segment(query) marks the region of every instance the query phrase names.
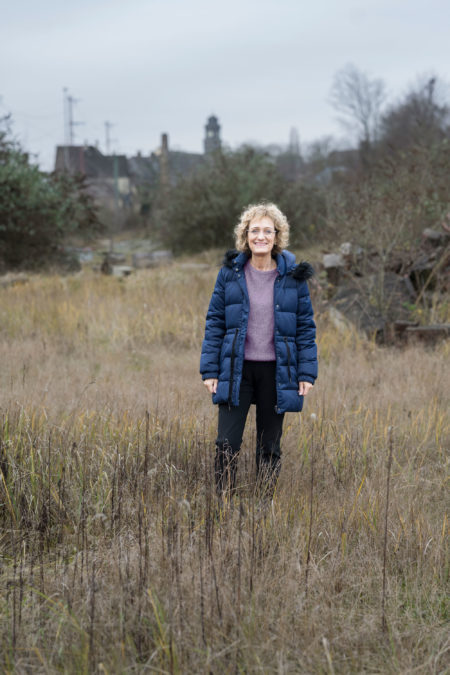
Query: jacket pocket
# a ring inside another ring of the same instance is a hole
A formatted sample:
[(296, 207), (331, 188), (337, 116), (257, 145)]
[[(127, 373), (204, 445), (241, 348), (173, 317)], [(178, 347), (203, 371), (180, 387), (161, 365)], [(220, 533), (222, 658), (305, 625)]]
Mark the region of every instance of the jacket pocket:
[(290, 383), (292, 382), (291, 373), (291, 354), (289, 345), (287, 337), (284, 337), (284, 341), (286, 346), (287, 354), (287, 356), (288, 378)]

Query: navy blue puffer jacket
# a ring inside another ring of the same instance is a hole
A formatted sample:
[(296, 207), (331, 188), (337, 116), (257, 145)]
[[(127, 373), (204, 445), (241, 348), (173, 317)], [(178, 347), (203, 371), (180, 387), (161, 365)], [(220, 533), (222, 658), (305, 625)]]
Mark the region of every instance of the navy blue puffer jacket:
[[(307, 281), (313, 274), (312, 267), (307, 263), (295, 264), (295, 255), (286, 250), (276, 256), (278, 275), (274, 283), (274, 339), (276, 358), (277, 413), (301, 411), (304, 397), (298, 395), (298, 381), (305, 381), (313, 384), (317, 376), (317, 350), (315, 342), (315, 326)], [(226, 403), (236, 407), (239, 403), (239, 394), (243, 368), (245, 343), (249, 312), (249, 300), (243, 267), (248, 259), (247, 254), (229, 250), (225, 257), (224, 264), (219, 272), (206, 317), (205, 337), (202, 346), (200, 369), (203, 379), (218, 378), (217, 392), (213, 396), (213, 403)]]

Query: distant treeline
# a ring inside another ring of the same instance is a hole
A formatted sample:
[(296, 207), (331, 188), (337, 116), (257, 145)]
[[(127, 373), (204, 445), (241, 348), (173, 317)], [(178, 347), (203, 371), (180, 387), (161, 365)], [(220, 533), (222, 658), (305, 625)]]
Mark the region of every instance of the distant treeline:
[(332, 101), (346, 125), (351, 124), (357, 135), (357, 148), (345, 151), (333, 149), (333, 141), (329, 137), (312, 145), (304, 157), (294, 142), (287, 150), (278, 152), (247, 146), (234, 151), (220, 150), (193, 174), (182, 179), (167, 193), (155, 197), (153, 222), (165, 244), (177, 252), (194, 252), (213, 247), (225, 247), (232, 244), (232, 230), (243, 208), (250, 203), (266, 200), (275, 201), (288, 216), (291, 226), (291, 242), (293, 246), (350, 238), (363, 245), (383, 248), (411, 244), (426, 226), (436, 226), (450, 210), (448, 183), (450, 164), (449, 105), (438, 100), (436, 79), (432, 78), (419, 85), (398, 102), (383, 108), (384, 88), (380, 81), (370, 79), (351, 65), (337, 73), (332, 92)]
[[(193, 173), (179, 178), (175, 186), (148, 185), (140, 188), (141, 217), (128, 216), (128, 225), (144, 226), (152, 238), (177, 253), (194, 253), (210, 248), (230, 247), (233, 242), (232, 232), (241, 212), (248, 204), (264, 200), (276, 202), (287, 215), (291, 225), (291, 243), (292, 247), (348, 239), (366, 247), (376, 246), (380, 254), (396, 246), (410, 246), (426, 226), (435, 227), (450, 216), (448, 181), (450, 169), (450, 106), (439, 93), (441, 85), (435, 77), (423, 81), (395, 103), (387, 105), (384, 84), (379, 80), (371, 79), (351, 65), (336, 73), (330, 99), (346, 127), (351, 127), (355, 141), (353, 149), (338, 150), (330, 136), (318, 141), (302, 152), (295, 131), (287, 148), (244, 146), (236, 150), (222, 149), (213, 154)], [(12, 138), (7, 117), (0, 121), (0, 269), (40, 266), (62, 260), (62, 244), (69, 234), (93, 235), (101, 229), (99, 211), (86, 190), (83, 178), (60, 174), (46, 174), (30, 163), (28, 156)]]

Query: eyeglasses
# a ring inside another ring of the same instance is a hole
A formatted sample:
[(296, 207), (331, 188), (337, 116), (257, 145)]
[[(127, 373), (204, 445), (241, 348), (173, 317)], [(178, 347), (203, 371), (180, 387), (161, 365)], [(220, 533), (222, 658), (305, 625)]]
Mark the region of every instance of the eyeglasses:
[(252, 228), (248, 230), (249, 234), (253, 236), (257, 236), (261, 234), (261, 233), (266, 237), (270, 237), (275, 235), (277, 230), (273, 230), (269, 228), (265, 228), (262, 230), (258, 228)]

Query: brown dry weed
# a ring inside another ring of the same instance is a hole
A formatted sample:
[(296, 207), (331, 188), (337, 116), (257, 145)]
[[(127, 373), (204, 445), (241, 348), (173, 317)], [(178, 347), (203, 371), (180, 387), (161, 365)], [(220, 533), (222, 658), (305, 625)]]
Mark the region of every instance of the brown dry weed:
[[(37, 277), (19, 286), (0, 289), (0, 555), (0, 665), (5, 672), (312, 673), (444, 673), (449, 665), (448, 621), (447, 468), (450, 443), (448, 342), (430, 350), (415, 345), (404, 350), (381, 348), (351, 331), (340, 333), (319, 314), (320, 379), (307, 400), (303, 415), (286, 415), (283, 443), (283, 467), (272, 505), (260, 503), (254, 491), (254, 418), (251, 414), (240, 457), (238, 494), (232, 503), (217, 507), (212, 474), (216, 413), (197, 373), (205, 314), (216, 270), (194, 270), (175, 264), (169, 268), (141, 272), (123, 281), (86, 274), (69, 278)], [(389, 433), (393, 434), (390, 495), (384, 551)], [(384, 613), (382, 603), (383, 573), (385, 577)]]

